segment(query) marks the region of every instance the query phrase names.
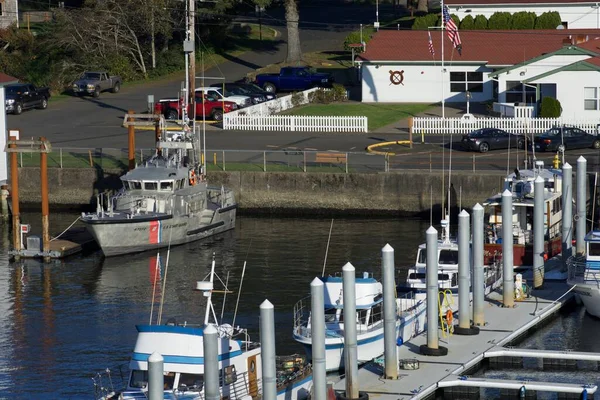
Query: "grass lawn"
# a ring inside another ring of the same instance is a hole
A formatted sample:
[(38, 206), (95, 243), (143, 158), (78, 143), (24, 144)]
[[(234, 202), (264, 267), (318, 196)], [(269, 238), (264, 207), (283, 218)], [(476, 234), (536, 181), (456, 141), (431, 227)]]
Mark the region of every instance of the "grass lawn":
[(395, 122), (399, 120), (419, 114), (434, 106), (426, 104), (376, 104), (354, 103), (335, 103), (333, 104), (314, 104), (296, 108), (284, 113), (288, 115), (332, 116), (366, 116), (368, 119), (368, 130), (372, 131)]

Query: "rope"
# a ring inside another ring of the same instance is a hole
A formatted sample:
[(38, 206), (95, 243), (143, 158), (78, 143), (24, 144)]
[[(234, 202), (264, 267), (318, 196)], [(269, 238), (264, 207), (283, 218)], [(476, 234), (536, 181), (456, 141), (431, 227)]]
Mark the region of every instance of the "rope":
[(77, 217), (73, 223), (62, 232), (58, 235), (50, 240), (51, 241), (53, 241), (59, 238), (60, 237), (70, 229), (74, 224), (80, 220), (80, 217)]

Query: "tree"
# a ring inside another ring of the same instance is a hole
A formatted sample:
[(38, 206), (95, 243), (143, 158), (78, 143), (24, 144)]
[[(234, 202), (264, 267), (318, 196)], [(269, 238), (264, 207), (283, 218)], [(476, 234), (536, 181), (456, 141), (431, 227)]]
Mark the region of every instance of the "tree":
[(477, 15), (474, 19), (474, 25), (473, 29), (480, 30), (484, 30), (488, 29), (488, 22), (487, 18), (483, 15), (479, 14), (481, 15)]
[(543, 97), (541, 104), (540, 117), (549, 118), (557, 118), (561, 116), (562, 112), (562, 107), (560, 103), (557, 99), (551, 97), (545, 96), (547, 97)]
[(293, 63), (298, 62), (302, 60), (302, 56), (299, 29), (299, 15), (296, 0), (285, 0), (285, 4), (287, 28), (288, 37), (287, 40), (288, 44), (287, 51), (287, 63)]
[(423, 16), (415, 18), (412, 28), (414, 30), (426, 30), (430, 27), (439, 26), (439, 16), (436, 14), (428, 14)]
[(497, 12), (490, 16), (488, 23), (488, 29), (495, 30), (504, 30), (511, 29), (512, 25), (512, 15), (507, 12)]
[(521, 29), (534, 29), (534, 26), (536, 18), (536, 13), (532, 12), (521, 11), (513, 14), (512, 19), (512, 29), (518, 30)]
[(474, 19), (471, 15), (466, 15), (460, 23), (460, 29), (463, 30), (472, 30), (475, 28), (475, 24)]
[(535, 29), (556, 29), (560, 25), (562, 25), (562, 21), (559, 13), (555, 11), (551, 12), (546, 12), (537, 17), (534, 25)]

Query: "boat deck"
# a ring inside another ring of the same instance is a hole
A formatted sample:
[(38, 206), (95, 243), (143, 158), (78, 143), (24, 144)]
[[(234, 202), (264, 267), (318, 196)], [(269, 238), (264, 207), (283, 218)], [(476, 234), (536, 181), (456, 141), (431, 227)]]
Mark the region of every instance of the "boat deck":
[[(545, 281), (543, 288), (534, 290), (529, 298), (515, 302), (515, 308), (502, 308), (502, 293), (493, 292), (486, 299), (484, 307), (485, 325), (480, 328), (480, 333), (474, 336), (444, 335), (439, 330), (439, 345), (448, 348), (447, 356), (424, 356), (420, 354), (420, 346), (427, 344), (426, 331), (398, 348), (398, 360), (408, 369), (399, 369), (398, 380), (387, 380), (382, 378), (383, 370), (381, 366), (373, 362), (359, 370), (357, 381), (361, 392), (367, 392), (371, 397), (380, 400), (393, 400), (426, 398), (443, 387), (458, 386), (460, 385), (447, 383), (469, 381), (469, 385), (478, 387), (501, 387), (507, 389), (514, 388), (516, 384), (512, 381), (479, 379), (480, 382), (460, 376), (478, 365), (484, 357), (486, 352), (501, 349), (556, 312), (574, 296), (569, 287), (564, 281)], [(556, 384), (549, 382), (529, 382), (522, 382), (517, 387), (535, 385), (536, 390), (546, 390), (551, 392), (580, 393), (585, 389), (592, 394), (596, 389), (595, 385), (584, 386), (584, 381), (580, 384)], [(345, 380), (341, 380), (333, 387), (338, 391), (345, 391)]]

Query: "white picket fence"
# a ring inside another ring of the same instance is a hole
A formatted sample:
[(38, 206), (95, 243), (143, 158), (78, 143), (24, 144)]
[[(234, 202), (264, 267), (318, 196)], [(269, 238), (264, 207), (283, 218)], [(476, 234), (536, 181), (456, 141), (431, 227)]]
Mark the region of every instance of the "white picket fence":
[(599, 132), (600, 120), (596, 119), (592, 120), (580, 120), (564, 118), (473, 118), (469, 119), (463, 118), (414, 117), (413, 122), (413, 132), (417, 134), (465, 134), (477, 129), (492, 127), (515, 133), (526, 134), (537, 134), (542, 133), (551, 128), (556, 126), (567, 125), (577, 127), (591, 133)]
[(278, 131), (321, 132), (367, 132), (368, 128), (368, 122), (367, 117), (345, 116), (300, 116), (278, 115), (238, 115), (225, 119), (224, 117), (224, 129), (245, 130)]
[[(272, 115), (293, 108), (295, 104), (292, 104), (292, 95), (289, 95), (281, 97), (261, 103), (241, 109), (227, 113), (224, 117), (224, 129), (226, 129), (227, 119), (231, 119), (238, 116), (261, 115)], [(309, 94), (318, 90), (318, 88), (312, 88), (298, 93), (298, 98), (299, 101), (297, 105), (309, 104)], [(300, 99), (299, 95), (303, 96)]]

